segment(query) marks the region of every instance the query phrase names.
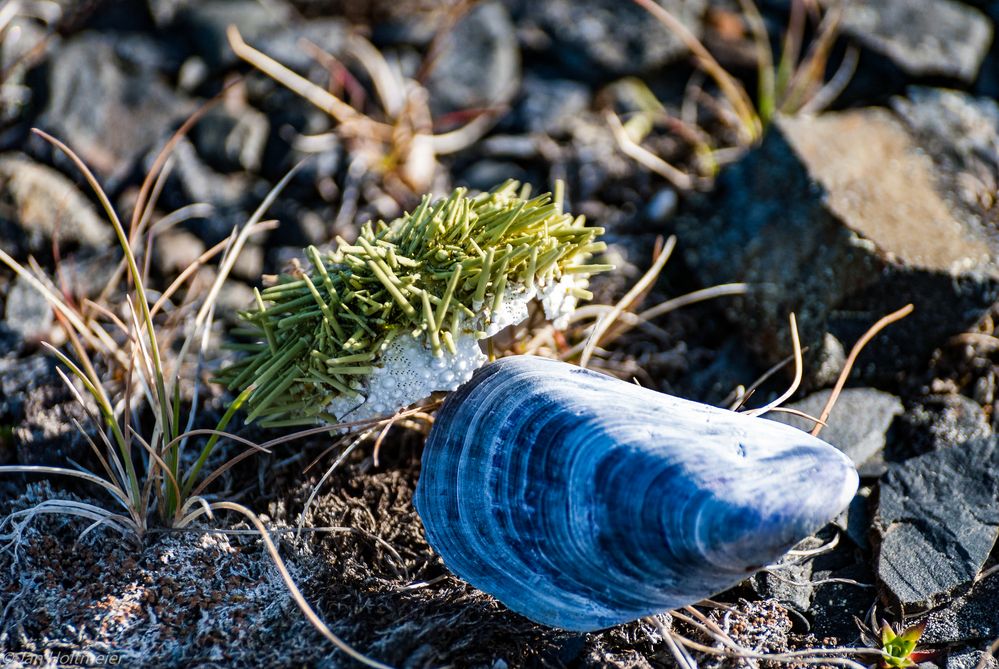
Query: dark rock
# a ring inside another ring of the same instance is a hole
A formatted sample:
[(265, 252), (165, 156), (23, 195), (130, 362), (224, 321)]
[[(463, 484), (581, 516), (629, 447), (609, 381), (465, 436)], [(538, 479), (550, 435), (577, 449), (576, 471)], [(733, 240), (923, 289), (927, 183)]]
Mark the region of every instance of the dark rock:
[(278, 26), (272, 24), (251, 44), (286, 66), (303, 73), (318, 65), (312, 52), (302, 46), (303, 40), (313, 43), (326, 52), (337, 57), (342, 57), (350, 27), (345, 21), (337, 18), (318, 18), (302, 23), (288, 23)]
[(212, 167), (224, 173), (242, 169), (251, 172), (259, 171), (271, 126), (266, 116), (253, 108), (244, 105), (234, 112), (224, 107), (215, 107), (204, 116), (194, 128), (192, 138), (201, 157)]
[(991, 640), (999, 635), (999, 609), (996, 605), (999, 600), (999, 573), (984, 578), (974, 585), (970, 591), (959, 596), (945, 606), (928, 614), (922, 641), (928, 644), (943, 644), (972, 643), (984, 640)]
[(879, 537), (878, 578), (889, 595), (904, 607), (922, 607), (936, 605), (958, 588), (972, 582), (984, 565), (999, 533), (999, 509), (996, 505), (996, 492), (999, 488), (999, 444), (995, 438), (973, 440), (960, 446), (928, 453), (892, 467), (881, 481), (878, 509), (873, 525)]
[(994, 656), (989, 655), (987, 658), (985, 652), (980, 650), (969, 650), (961, 652), (953, 653), (948, 654), (947, 660), (945, 665), (946, 669), (977, 669), (979, 666), (983, 669), (997, 669), (999, 663)]
[(4, 205), (0, 210), (0, 233), (4, 250), (18, 256), (50, 250), (53, 237), (57, 236), (59, 242), (99, 248), (111, 242), (113, 234), (111, 226), (99, 217), (90, 201), (83, 196), (73, 182), (52, 168), (36, 163), (22, 154), (11, 153), (0, 156), (0, 201)]
[[(922, 363), (936, 345), (974, 323), (999, 296), (999, 241), (985, 222), (952, 204), (944, 184), (962, 179), (963, 163), (946, 181), (917, 138), (898, 117), (884, 110), (872, 108), (816, 116), (779, 119), (759, 147), (722, 172), (711, 195), (691, 199), (690, 215), (677, 217), (677, 231), (685, 257), (704, 285), (744, 280), (754, 287), (746, 297), (732, 302), (751, 348), (771, 363), (786, 352), (788, 312), (796, 312), (803, 345), (810, 346), (809, 362), (821, 357), (828, 332), (844, 343), (853, 343), (877, 318), (912, 301), (916, 312), (882, 332), (862, 354), (856, 372), (864, 378), (891, 378), (907, 366)], [(999, 127), (983, 117), (979, 135), (999, 137)], [(954, 135), (951, 144), (963, 141)]]
[[(55, 372), (55, 363), (51, 357), (40, 354), (21, 359), (12, 357), (0, 358), (0, 429), (8, 426), (19, 464), (35, 465), (66, 466), (68, 458), (84, 463), (89, 448), (85, 439), (72, 422), (73, 417), (86, 429), (91, 429), (86, 413), (71, 395)], [(95, 433), (90, 438), (97, 438)]]
[(202, 2), (192, 2), (174, 11), (176, 26), (190, 38), (209, 67), (214, 70), (235, 64), (238, 59), (229, 46), (226, 31), (229, 25), (235, 25), (248, 43), (259, 48), (258, 39), (279, 30), (292, 17), (289, 8), (278, 2), (264, 4), (250, 0), (209, 0)]
[[(763, 599), (772, 598), (799, 611), (807, 611), (810, 605), (813, 592), (812, 580), (813, 562), (799, 557), (787, 556), (774, 566), (753, 576), (750, 583), (754, 591)], [(794, 548), (801, 550), (819, 548), (823, 543), (819, 538), (811, 537)]]
[(871, 523), (869, 508), (872, 486), (865, 486), (860, 488), (844, 513), (834, 521), (858, 547), (865, 551), (870, 550), (869, 532)]
[(54, 318), (52, 308), (44, 297), (22, 278), (18, 276), (7, 293), (4, 314), (6, 327), (17, 334), (26, 341), (35, 342), (45, 339), (51, 329)]
[(568, 132), (577, 116), (590, 106), (590, 92), (588, 87), (578, 82), (565, 79), (545, 78), (530, 74), (524, 77), (522, 98), (515, 113), (515, 122), (524, 130), (531, 133), (545, 133), (551, 135), (558, 135)]
[[(134, 162), (153, 144), (162, 141), (170, 127), (188, 114), (191, 108), (185, 100), (180, 99), (155, 71), (142, 62), (130, 63), (122, 59), (115, 36), (93, 32), (80, 34), (65, 42), (53, 56), (48, 81), (49, 99), (38, 125), (68, 144), (95, 172), (106, 178), (105, 188), (113, 192), (119, 182), (134, 166)], [(36, 137), (34, 146), (47, 147), (46, 143)]]
[[(672, 62), (688, 52), (681, 40), (661, 24), (644, 9), (631, 3), (621, 3), (614, 0), (549, 0), (545, 2), (521, 0), (520, 12), (527, 21), (540, 27), (552, 38), (551, 53), (575, 74), (587, 79), (594, 79), (644, 73)], [(707, 3), (702, 0), (662, 0), (661, 4), (698, 37), (702, 32), (702, 16)]]
[(512, 162), (486, 159), (477, 161), (464, 170), (457, 180), (457, 184), (466, 186), (476, 190), (486, 191), (509, 178), (522, 180), (526, 174), (525, 170), (519, 165)]
[[(183, 138), (176, 146), (173, 154), (174, 168), (161, 201), (168, 207), (181, 207), (193, 202), (211, 205), (211, 213), (206, 216), (199, 216), (185, 222), (183, 226), (195, 234), (210, 247), (229, 236), (235, 226), (243, 224), (266, 193), (255, 190), (259, 183), (243, 173), (219, 174), (202, 161), (192, 143)], [(150, 153), (145, 161), (151, 165), (156, 153)]]
[[(875, 477), (884, 472), (884, 466), (881, 454), (886, 442), (886, 435), (896, 416), (903, 413), (902, 401), (893, 395), (871, 388), (850, 388), (842, 391), (821, 435), (823, 439), (848, 455), (857, 467), (862, 476)], [(788, 404), (788, 408), (795, 409), (816, 417), (820, 415), (832, 391), (824, 390), (815, 393), (800, 401)], [(788, 424), (809, 432), (815, 424), (810, 421), (794, 415), (774, 412), (766, 416), (772, 420)]]
[(957, 446), (971, 440), (991, 436), (992, 430), (984, 411), (976, 401), (962, 395), (949, 394), (921, 398), (919, 402), (910, 407), (896, 425), (891, 441), (892, 459), (900, 460), (939, 449)]
[(845, 6), (840, 30), (868, 48), (889, 58), (904, 71), (913, 76), (941, 76), (972, 83), (991, 42), (993, 29), (990, 20), (978, 11), (956, 0), (851, 0), (847, 2), (836, 0), (832, 4), (842, 2)]
[(867, 564), (854, 564), (834, 570), (823, 570), (817, 564), (813, 571), (812, 580), (818, 583), (814, 588), (811, 605), (808, 612), (812, 619), (812, 632), (817, 638), (834, 637), (842, 644), (849, 645), (860, 635), (854, 618), (863, 619), (871, 604), (874, 594), (871, 584), (873, 577)]
[(448, 35), (442, 50), (434, 63), (427, 84), (431, 109), (435, 116), (458, 110), (480, 109), (507, 103), (516, 92), (520, 82), (520, 54), (513, 26), (506, 8), (500, 3), (493, 0), (477, 4), (460, 18)]

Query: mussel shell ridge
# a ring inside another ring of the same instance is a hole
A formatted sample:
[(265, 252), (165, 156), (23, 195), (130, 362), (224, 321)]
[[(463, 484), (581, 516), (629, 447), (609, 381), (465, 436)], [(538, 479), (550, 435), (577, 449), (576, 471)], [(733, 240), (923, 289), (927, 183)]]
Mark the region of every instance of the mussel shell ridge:
[(789, 426), (679, 399), (554, 360), (522, 356), (505, 358), (486, 366), (444, 402), (425, 448), (415, 502), (429, 542), (454, 574), (493, 596), (513, 610), (540, 623), (569, 630), (592, 631), (691, 604), (738, 583), (835, 517), (856, 493), (858, 479), (854, 466), (841, 452), (822, 441)]

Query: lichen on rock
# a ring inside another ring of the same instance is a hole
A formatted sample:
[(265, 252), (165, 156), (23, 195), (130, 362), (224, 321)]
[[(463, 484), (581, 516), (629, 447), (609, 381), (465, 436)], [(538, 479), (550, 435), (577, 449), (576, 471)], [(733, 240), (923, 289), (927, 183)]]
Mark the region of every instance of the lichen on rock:
[(248, 396), (249, 420), (262, 419), (265, 425), (298, 425), (355, 420), (391, 413), (439, 390), (453, 390), (486, 361), (478, 341), (527, 318), (529, 301), (537, 299), (558, 328), (564, 326), (578, 300), (592, 297), (586, 289), (588, 276), (609, 267), (586, 262), (605, 245), (595, 240), (604, 230), (586, 226), (584, 218), (568, 215), (549, 193), (530, 198), (528, 189), (512, 180), (487, 193), (470, 196), (460, 187), (447, 198), (424, 197), (417, 209), (393, 221), (366, 222), (354, 244), (338, 238), (335, 250), (323, 254), (312, 246), (306, 251), (311, 268), (294, 267), (273, 285), (256, 293), (256, 307), (240, 314), (251, 342), (234, 345), (248, 354), (222, 370), (217, 378), (237, 393), (253, 386)]

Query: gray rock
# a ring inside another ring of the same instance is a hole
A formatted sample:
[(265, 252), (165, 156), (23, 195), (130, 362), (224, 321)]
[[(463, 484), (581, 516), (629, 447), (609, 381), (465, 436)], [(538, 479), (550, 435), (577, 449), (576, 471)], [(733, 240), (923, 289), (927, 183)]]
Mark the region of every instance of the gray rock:
[(855, 618), (863, 619), (874, 597), (874, 592), (870, 585), (872, 578), (867, 564), (855, 564), (833, 570), (814, 568), (812, 579), (820, 584), (814, 587), (811, 606), (808, 611), (813, 623), (812, 632), (817, 638), (834, 637), (842, 644), (850, 645), (859, 636)]
[(0, 122), (5, 127), (15, 122), (21, 115), (29, 110), (37, 92), (27, 85), (25, 78), (29, 68), (52, 46), (46, 47), (46, 30), (36, 21), (25, 16), (14, 15), (5, 29), (4, 39), (0, 41), (0, 62), (5, 63), (4, 83), (0, 88)]
[(13, 214), (11, 222), (19, 231), (3, 246), (9, 253), (36, 252), (50, 249), (53, 236), (57, 236), (61, 244), (69, 243), (96, 248), (104, 246), (111, 242), (113, 235), (111, 225), (100, 217), (91, 203), (68, 178), (50, 167), (36, 163), (22, 154), (10, 153), (0, 156), (0, 200), (6, 204), (0, 218)]
[[(121, 57), (114, 36), (88, 31), (66, 41), (53, 55), (48, 83), (49, 98), (38, 125), (71, 146), (96, 173), (106, 178), (105, 188), (114, 191), (120, 180), (133, 169), (134, 163), (152, 144), (160, 142), (173, 124), (187, 115), (191, 109), (188, 102), (180, 98), (160, 77), (159, 73), (151, 70), (142, 63), (127, 62)], [(47, 146), (41, 139), (35, 139), (35, 146)]]
[[(551, 36), (552, 54), (578, 75), (589, 78), (638, 74), (667, 64), (688, 53), (682, 42), (644, 9), (636, 5), (612, 0), (547, 0), (543, 2), (521, 0), (521, 12), (528, 21), (540, 27)], [(659, 0), (661, 4), (698, 37), (702, 34), (702, 16), (707, 3), (703, 0)]]
[(520, 82), (520, 54), (513, 24), (505, 7), (497, 1), (487, 1), (476, 5), (461, 17), (450, 33), (444, 46), (433, 66), (427, 84), (432, 112), (437, 116), (452, 111), (491, 107), (508, 102), (516, 92)]
[(647, 219), (651, 222), (657, 224), (662, 224), (669, 220), (676, 212), (679, 202), (679, 197), (676, 191), (672, 188), (666, 187), (655, 193), (649, 201), (645, 208), (644, 212)]
[(999, 598), (999, 574), (993, 574), (982, 579), (968, 592), (955, 598), (945, 606), (928, 614), (925, 620), (926, 626), (922, 639), (926, 644), (945, 644), (972, 643), (984, 640), (991, 640), (999, 635), (999, 607), (995, 606)]
[(993, 432), (983, 409), (976, 401), (962, 395), (949, 394), (923, 398), (907, 410), (898, 423), (898, 433), (891, 446), (897, 458), (911, 457), (939, 449), (957, 446), (970, 440), (988, 437)]
[(26, 341), (37, 342), (46, 338), (51, 329), (54, 318), (52, 308), (44, 297), (22, 278), (18, 276), (7, 293), (4, 313), (6, 327), (17, 334)]
[[(811, 603), (813, 588), (811, 581), (814, 561), (792, 556), (786, 556), (774, 567), (753, 576), (750, 582), (753, 589), (761, 598), (773, 598), (800, 611), (807, 611)], [(820, 547), (824, 543), (820, 539), (812, 537), (798, 545), (796, 549), (806, 550)]]
[(517, 116), (524, 129), (532, 133), (544, 133), (557, 136), (570, 130), (576, 116), (586, 111), (590, 104), (590, 96), (589, 87), (573, 80), (544, 78), (529, 74), (523, 80), (523, 99), (518, 108)]
[[(980, 12), (956, 0), (851, 0), (846, 2), (840, 30), (868, 48), (889, 58), (906, 73), (916, 76), (946, 76), (972, 84), (992, 40), (992, 25), (988, 18)], [(845, 0), (835, 0), (832, 4), (838, 4)]]
[(166, 276), (174, 276), (189, 267), (205, 250), (205, 245), (197, 236), (184, 230), (170, 229), (157, 236), (154, 249), (153, 260), (159, 270)]
[[(979, 650), (967, 650), (967, 651), (949, 654), (945, 665), (946, 669), (977, 669), (980, 665), (984, 669), (997, 669), (999, 663), (994, 656), (990, 656), (986, 657), (986, 652)], [(983, 659), (986, 661), (982, 664)]]
[(92, 439), (99, 439), (84, 410), (69, 392), (55, 372), (56, 364), (51, 356), (33, 355), (25, 358), (5, 357), (0, 359), (0, 426), (13, 426), (10, 434), (19, 464), (36, 465), (66, 466), (69, 458), (83, 463), (85, 454), (89, 449), (86, 439), (72, 423), (73, 417), (89, 432)]
[(981, 570), (999, 534), (999, 508), (996, 504), (996, 492), (999, 488), (999, 444), (995, 438), (973, 440), (960, 446), (929, 453), (892, 467), (881, 481), (879, 503), (873, 526), (880, 539), (877, 566), (878, 578), (891, 597), (905, 607), (923, 607), (938, 604), (959, 588), (971, 583)]
[(223, 172), (229, 172), (242, 169), (251, 172), (256, 172), (260, 169), (271, 126), (265, 114), (245, 105), (237, 111), (232, 111), (227, 108), (216, 107), (207, 113), (194, 128), (192, 138), (199, 153), (211, 166)]
[[(895, 396), (872, 388), (850, 388), (842, 391), (821, 435), (823, 439), (848, 455), (864, 476), (878, 476), (885, 470), (881, 453), (886, 443), (886, 435), (896, 416), (903, 413), (902, 401)], [(806, 399), (786, 405), (790, 408), (818, 417), (831, 394), (831, 390), (823, 390), (810, 395)], [(806, 419), (786, 413), (770, 413), (767, 417), (773, 420), (791, 425), (803, 430), (811, 430), (814, 424)]]
[(260, 3), (253, 0), (208, 0), (201, 2), (185, 2), (182, 7), (173, 9), (174, 20), (178, 28), (188, 35), (209, 67), (214, 69), (235, 64), (238, 59), (229, 46), (226, 35), (228, 25), (235, 25), (247, 42), (258, 48), (257, 39), (280, 30), (278, 26), (284, 25), (291, 17), (290, 8), (278, 2)]
[[(916, 312), (882, 332), (862, 354), (856, 373), (864, 378), (891, 377), (907, 365), (920, 364), (937, 344), (974, 323), (999, 296), (999, 242), (987, 223), (951, 202), (940, 168), (905, 123), (887, 110), (869, 108), (822, 115), (779, 119), (759, 147), (721, 173), (713, 193), (692, 200), (688, 214), (675, 219), (682, 250), (704, 285), (744, 280), (754, 287), (744, 299), (730, 302), (752, 348), (769, 362), (776, 362), (788, 351), (787, 313), (796, 312), (803, 344), (810, 347), (809, 362), (822, 358), (827, 332), (849, 346), (879, 317), (912, 301)], [(999, 125), (981, 116), (980, 136), (999, 137)], [(954, 159), (948, 179), (961, 182), (965, 164)], [(949, 143), (965, 141), (955, 134)]]

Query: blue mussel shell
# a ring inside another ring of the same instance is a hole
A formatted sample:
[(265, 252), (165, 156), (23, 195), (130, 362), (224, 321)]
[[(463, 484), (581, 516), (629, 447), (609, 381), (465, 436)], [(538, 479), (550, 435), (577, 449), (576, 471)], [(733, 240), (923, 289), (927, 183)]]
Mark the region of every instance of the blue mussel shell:
[(504, 358), (486, 366), (445, 401), (426, 445), (415, 501), (429, 542), (454, 574), (493, 596), (513, 610), (539, 623), (570, 630), (593, 631), (690, 604), (737, 584), (834, 518), (854, 496), (859, 481), (852, 462), (833, 446), (786, 425), (668, 396), (561, 362), (527, 356)]

